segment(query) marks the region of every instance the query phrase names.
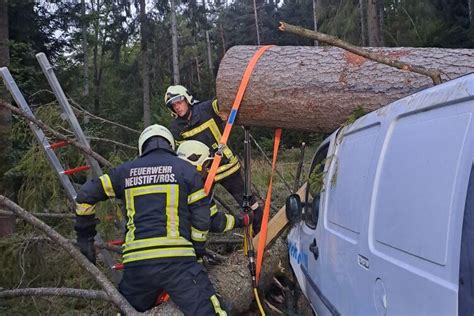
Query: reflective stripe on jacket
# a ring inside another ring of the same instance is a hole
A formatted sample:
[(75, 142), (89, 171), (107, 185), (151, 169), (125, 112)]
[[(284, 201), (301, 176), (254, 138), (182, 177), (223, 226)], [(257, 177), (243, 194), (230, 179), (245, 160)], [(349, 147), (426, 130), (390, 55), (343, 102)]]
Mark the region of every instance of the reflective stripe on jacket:
[[(210, 149), (213, 156), (217, 150), (219, 141), (224, 127), (224, 123), (218, 115), (218, 111), (217, 100), (200, 102), (192, 105), (192, 114), (190, 120), (178, 117), (172, 122), (170, 130), (178, 144), (186, 140), (195, 140), (205, 143)], [(222, 162), (216, 174), (215, 181), (221, 180), (233, 174), (239, 170), (240, 166), (237, 156), (233, 153), (229, 147), (225, 147), (223, 151), (223, 157)]]
[[(155, 149), (132, 161), (127, 162), (112, 170), (107, 174), (87, 182), (81, 189), (76, 199), (77, 205), (76, 212), (79, 217), (88, 218), (95, 212), (94, 205), (98, 202), (111, 197), (117, 197), (125, 202), (127, 214), (126, 234), (123, 249), (123, 263), (129, 263), (153, 259), (165, 261), (186, 260), (195, 260), (195, 248), (204, 247), (210, 223), (209, 199), (204, 193), (202, 180), (193, 165), (177, 157), (174, 153), (164, 149)], [(87, 229), (79, 225), (75, 224), (79, 235), (80, 231)]]

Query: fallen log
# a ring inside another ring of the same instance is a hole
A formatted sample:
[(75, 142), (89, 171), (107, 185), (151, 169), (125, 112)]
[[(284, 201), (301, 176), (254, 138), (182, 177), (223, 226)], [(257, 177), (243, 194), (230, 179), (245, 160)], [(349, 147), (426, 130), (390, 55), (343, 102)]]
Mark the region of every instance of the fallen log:
[[(281, 47), (275, 46), (266, 51), (255, 67), (237, 116), (237, 124), (252, 126), (277, 127), (290, 129), (329, 133), (345, 122), (356, 109), (361, 108), (368, 112), (415, 92), (433, 85), (430, 77), (406, 71), (402, 71), (367, 59), (335, 47), (301, 47), (291, 46)], [(433, 69), (439, 69), (442, 73), (442, 80), (447, 81), (474, 72), (474, 49), (416, 48), (370, 48), (369, 51), (378, 52), (395, 59)], [(228, 50), (221, 62), (216, 81), (217, 96), (223, 118), (227, 117), (238, 88), (244, 70), (251, 57), (259, 47), (255, 46), (235, 46)]]

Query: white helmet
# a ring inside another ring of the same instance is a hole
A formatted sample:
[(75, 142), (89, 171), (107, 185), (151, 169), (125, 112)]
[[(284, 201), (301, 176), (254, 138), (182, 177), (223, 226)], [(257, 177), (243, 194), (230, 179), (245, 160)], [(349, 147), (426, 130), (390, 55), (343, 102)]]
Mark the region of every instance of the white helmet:
[(195, 102), (193, 97), (185, 87), (180, 85), (172, 85), (174, 86), (169, 86), (165, 94), (164, 100), (165, 100), (166, 105), (169, 109), (173, 111), (172, 106), (173, 103), (180, 100), (186, 99), (189, 105), (191, 105)]
[(170, 131), (165, 127), (161, 125), (155, 124), (144, 129), (139, 138), (138, 143), (139, 152), (139, 156), (141, 156), (143, 151), (143, 146), (146, 141), (152, 137), (153, 137), (157, 136), (162, 137), (167, 140), (170, 144), (173, 150), (175, 150), (175, 145), (174, 138)]
[(187, 161), (196, 166), (197, 170), (201, 171), (205, 163), (213, 159), (210, 155), (210, 151), (208, 146), (201, 142), (194, 140), (188, 140), (180, 144), (176, 152), (179, 158)]

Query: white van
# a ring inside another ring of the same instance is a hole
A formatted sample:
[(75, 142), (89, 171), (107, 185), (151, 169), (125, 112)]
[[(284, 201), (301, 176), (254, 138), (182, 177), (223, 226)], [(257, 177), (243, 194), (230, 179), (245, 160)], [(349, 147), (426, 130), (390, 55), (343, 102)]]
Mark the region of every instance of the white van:
[(288, 236), (290, 261), (302, 289), (318, 316), (327, 315), (474, 315), (474, 168), (474, 73), (422, 91), (404, 98), (360, 118), (352, 124), (336, 131), (321, 144), (314, 155), (306, 195), (308, 203), (301, 203), (294, 194), (287, 199), (287, 216), (294, 225)]

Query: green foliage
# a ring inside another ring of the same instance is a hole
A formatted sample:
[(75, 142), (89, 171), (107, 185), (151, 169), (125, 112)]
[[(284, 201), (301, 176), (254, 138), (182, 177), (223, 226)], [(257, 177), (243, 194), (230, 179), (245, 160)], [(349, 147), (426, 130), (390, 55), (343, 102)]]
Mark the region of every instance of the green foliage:
[(349, 116), (346, 121), (343, 125), (349, 125), (353, 123), (359, 118), (367, 114), (367, 111), (360, 105), (356, 107)]

